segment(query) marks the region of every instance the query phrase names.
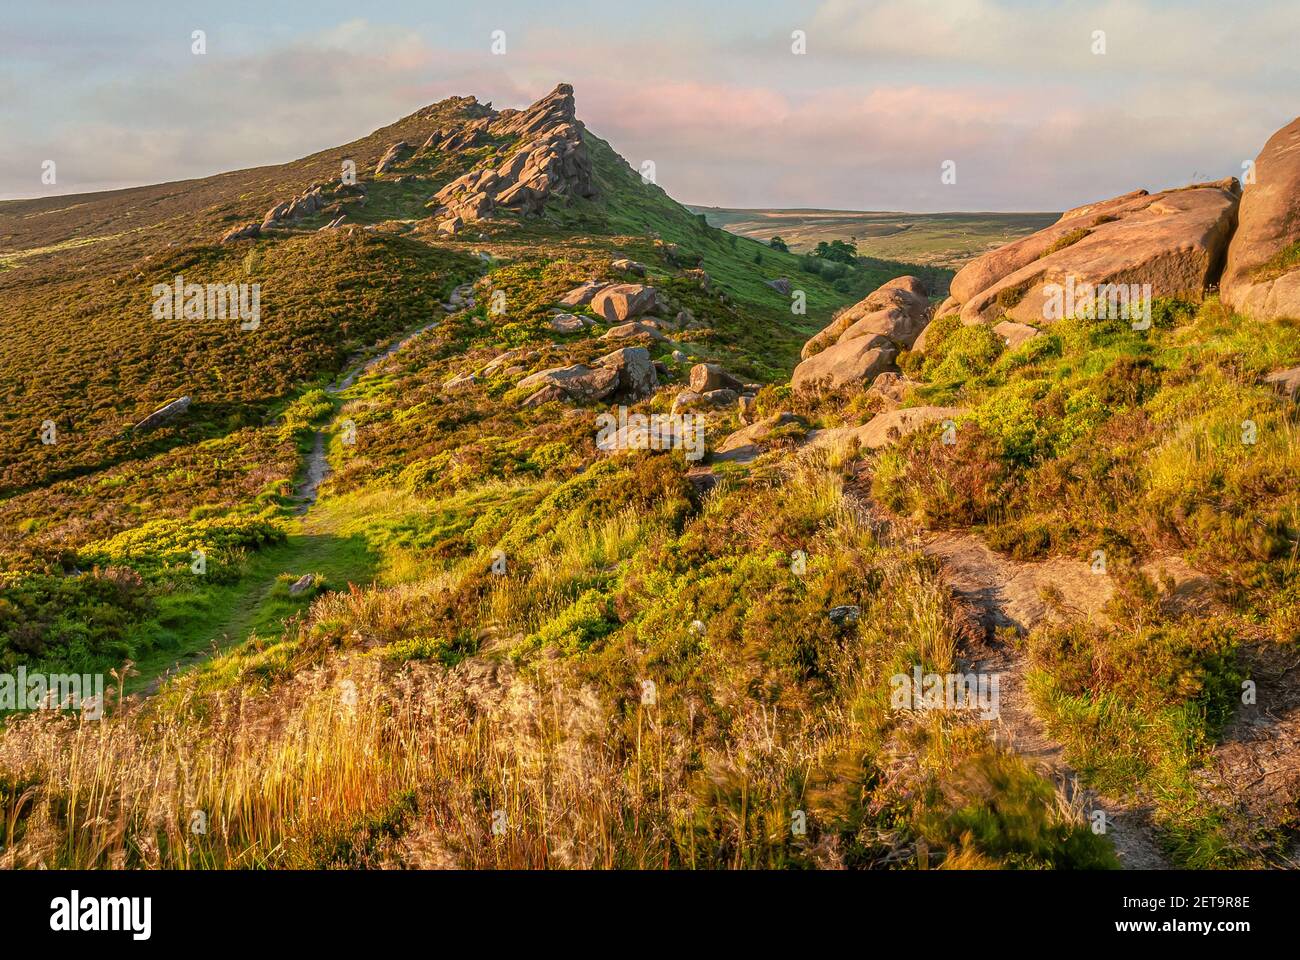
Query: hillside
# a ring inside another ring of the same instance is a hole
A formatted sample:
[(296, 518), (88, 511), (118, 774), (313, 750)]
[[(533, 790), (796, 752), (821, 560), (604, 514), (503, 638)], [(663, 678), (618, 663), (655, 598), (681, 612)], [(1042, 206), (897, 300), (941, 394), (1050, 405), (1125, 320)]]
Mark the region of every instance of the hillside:
[(944, 213), (932, 214), (790, 209), (737, 209), (691, 206), (693, 212), (704, 215), (709, 224), (764, 243), (779, 235), (794, 253), (804, 253), (824, 241), (845, 240), (853, 242), (861, 255), (953, 269), (957, 269), (973, 258), (1051, 224), (1059, 215), (1052, 213)]
[[(1300, 691), (1290, 669), (1300, 638), (1294, 316), (1257, 310), (1289, 290), (1295, 238), (1266, 237), (1258, 202), (1234, 182), (1126, 196), (1011, 229), (1016, 239), (951, 270), (876, 259), (818, 264), (713, 226), (646, 181), (579, 119), (574, 91), (563, 84), (525, 110), (496, 110), (469, 97), (441, 101), (358, 141), (285, 165), (115, 193), (0, 204), (0, 289), (11, 331), (0, 350), (1, 669), (110, 674), (105, 718), (48, 709), (7, 714), (0, 735), (0, 866), (175, 868), (1058, 868), (1286, 866), (1295, 845)], [(1151, 279), (1150, 325), (1084, 308), (1050, 317), (1051, 286), (1076, 276), (1098, 283)], [(157, 315), (177, 274), (188, 284), (260, 284), (259, 317)], [(1226, 262), (1237, 279), (1235, 309), (1217, 295)], [(968, 678), (979, 704), (942, 695)]]

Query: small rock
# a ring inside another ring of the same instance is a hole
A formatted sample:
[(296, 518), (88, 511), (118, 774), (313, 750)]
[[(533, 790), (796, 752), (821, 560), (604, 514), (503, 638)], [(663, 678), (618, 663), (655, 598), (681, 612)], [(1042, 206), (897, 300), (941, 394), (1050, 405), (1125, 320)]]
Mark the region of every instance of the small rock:
[(842, 624), (853, 624), (857, 623), (860, 617), (861, 613), (860, 607), (856, 605), (842, 605), (831, 608), (828, 612), (828, 616), (832, 623), (839, 625)]

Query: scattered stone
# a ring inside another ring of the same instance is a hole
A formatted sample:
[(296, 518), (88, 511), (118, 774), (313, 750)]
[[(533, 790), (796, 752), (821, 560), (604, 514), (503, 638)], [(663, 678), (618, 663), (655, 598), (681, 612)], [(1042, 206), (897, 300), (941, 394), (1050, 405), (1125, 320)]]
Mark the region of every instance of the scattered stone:
[(1041, 331), (1036, 327), (1012, 321), (1003, 321), (994, 325), (993, 330), (995, 334), (1001, 338), (1009, 349), (1014, 349), (1026, 341), (1039, 335)]
[(568, 394), (557, 385), (547, 385), (538, 390), (521, 402), (524, 407), (534, 407), (551, 402), (559, 402), (567, 399)]
[(833, 624), (840, 625), (849, 625), (856, 624), (860, 618), (861, 612), (860, 607), (856, 605), (842, 605), (831, 608), (828, 612), (828, 617)]
[(152, 430), (172, 422), (186, 413), (191, 405), (191, 398), (186, 395), (165, 404), (134, 425), (133, 431), (144, 432)]
[(609, 323), (622, 323), (653, 311), (660, 301), (654, 287), (640, 284), (616, 284), (602, 288), (592, 297), (590, 304), (592, 311), (601, 316)]
[(694, 280), (703, 292), (708, 293), (712, 292), (712, 280), (710, 275), (702, 269), (697, 268), (685, 270), (682, 275), (689, 279)]
[(763, 281), (770, 287), (783, 296), (789, 296), (792, 288), (791, 281), (785, 277), (782, 277), (771, 280)]
[(1265, 381), (1287, 397), (1293, 399), (1300, 397), (1300, 366), (1287, 369), (1279, 370), (1266, 375)]
[(967, 412), (965, 408), (925, 406), (899, 409), (878, 414), (865, 425), (820, 430), (810, 433), (808, 438), (812, 446), (819, 447), (846, 445), (855, 445), (859, 449), (872, 450), (891, 445), (901, 438), (933, 424), (956, 418)]
[(667, 340), (666, 336), (656, 328), (646, 323), (636, 321), (618, 325), (611, 328), (601, 335), (601, 340), (610, 340), (625, 339), (643, 335), (649, 336), (653, 341), (662, 341)]
[(561, 313), (551, 317), (549, 321), (550, 328), (556, 332), (568, 334), (580, 332), (584, 330), (588, 324), (587, 319), (568, 313)]
[(526, 377), (516, 385), (521, 388), (555, 386), (573, 399), (584, 402), (602, 399), (617, 391), (620, 381), (620, 370), (612, 367), (589, 367), (583, 364), (547, 369)]
[(638, 399), (652, 394), (658, 385), (657, 371), (650, 359), (649, 353), (644, 347), (626, 347), (614, 351), (600, 358), (596, 362), (599, 367), (616, 370), (619, 376), (617, 390), (630, 399)]
[(702, 393), (687, 389), (680, 392), (674, 399), (671, 410), (672, 413), (694, 411), (717, 410), (734, 406), (738, 401), (739, 395), (736, 391), (729, 389), (717, 389)]
[(375, 170), (375, 176), (380, 176), (405, 157), (412, 151), (410, 145), (404, 141), (399, 141), (388, 148), (388, 149), (378, 163)]
[(642, 263), (626, 258), (620, 258), (612, 261), (611, 266), (614, 270), (643, 277), (646, 275), (646, 266)]
[(439, 222), (437, 226), (437, 233), (445, 235), (455, 235), (463, 225), (463, 220), (458, 216), (453, 216)]
[(291, 597), (299, 596), (308, 591), (312, 588), (315, 582), (315, 578), (313, 574), (309, 573), (303, 575), (290, 586), (288, 592)]
[(473, 385), (477, 383), (479, 378), (473, 372), (454, 377), (445, 382), (443, 386), (444, 392), (453, 392)]
[(800, 418), (789, 412), (781, 412), (734, 432), (724, 439), (715, 450), (712, 457), (714, 461), (742, 463), (750, 462), (758, 457), (761, 451), (760, 443), (770, 438), (777, 429), (797, 426), (803, 427)]
[(568, 292), (557, 302), (564, 306), (571, 307), (585, 306), (590, 303), (595, 295), (610, 284), (601, 281), (590, 280)]
[(689, 386), (692, 391), (702, 394), (721, 388), (728, 388), (738, 393), (745, 388), (742, 382), (725, 371), (720, 365), (712, 363), (698, 363), (692, 367), (689, 376)]
[(258, 237), (261, 232), (261, 225), (255, 221), (241, 226), (236, 226), (222, 236), (220, 242), (224, 244), (244, 239), (250, 239)]

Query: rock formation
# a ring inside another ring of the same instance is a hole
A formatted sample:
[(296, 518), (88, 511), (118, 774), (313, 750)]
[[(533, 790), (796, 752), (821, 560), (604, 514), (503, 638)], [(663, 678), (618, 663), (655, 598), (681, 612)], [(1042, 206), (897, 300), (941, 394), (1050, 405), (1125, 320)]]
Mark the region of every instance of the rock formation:
[(930, 305), (923, 283), (916, 277), (904, 276), (887, 282), (862, 300), (837, 315), (830, 324), (806, 343), (801, 352), (803, 360), (794, 371), (792, 385), (796, 391), (808, 392), (823, 388), (837, 389), (856, 384), (867, 385), (879, 374), (891, 368), (898, 353), (910, 347), (925, 328), (930, 316)]
[(1246, 185), (1241, 201), (1238, 226), (1229, 246), (1221, 287), (1221, 300), (1231, 308), (1258, 320), (1300, 316), (1300, 117), (1269, 138), (1254, 164), (1254, 182)]
[(1219, 277), (1236, 222), (1240, 188), (1235, 178), (1154, 193), (1142, 190), (1068, 211), (1053, 225), (975, 259), (960, 270), (951, 283), (951, 299), (942, 306), (937, 316), (959, 311), (963, 324), (995, 323), (1004, 318), (1035, 327), (1061, 318), (1063, 301), (1093, 304), (1088, 292), (1109, 284), (1113, 288), (1149, 284), (1151, 298), (1169, 296), (1198, 302)]
[[(560, 83), (553, 92), (525, 110), (499, 114), (495, 119), (475, 121), (472, 138), (517, 138), (518, 146), (499, 166), (480, 165), (443, 187), (435, 196), (436, 214), (443, 222), (458, 217), (464, 222), (489, 218), (500, 208), (536, 214), (553, 197), (595, 197), (591, 163), (583, 138), (581, 123), (576, 120), (572, 86)], [(471, 142), (461, 142), (459, 134), (439, 146), (443, 149), (461, 149)]]

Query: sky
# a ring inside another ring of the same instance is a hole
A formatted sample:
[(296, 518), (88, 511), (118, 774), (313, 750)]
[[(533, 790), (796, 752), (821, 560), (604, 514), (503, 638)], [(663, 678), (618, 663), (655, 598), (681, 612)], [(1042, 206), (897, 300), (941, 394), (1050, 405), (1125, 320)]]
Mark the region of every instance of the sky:
[[(652, 2), (373, 0), (219, 0), (0, 0), (0, 200), (81, 192), (184, 179), (290, 160), (355, 139), (446, 96), (471, 94), (500, 108), (526, 106), (563, 81), (574, 84), (579, 117), (636, 167), (651, 159), (658, 183), (682, 202), (723, 206), (935, 211), (1055, 211), (1140, 188), (1157, 189), (1240, 174), (1270, 134), (1300, 113), (1300, 1), (1258, 0), (1230, 4), (1144, 0), (882, 0), (656, 0)], [(206, 53), (194, 53), (195, 30), (203, 30)], [(493, 51), (495, 30), (504, 34), (504, 52)], [(51, 159), (56, 182), (42, 182)]]

